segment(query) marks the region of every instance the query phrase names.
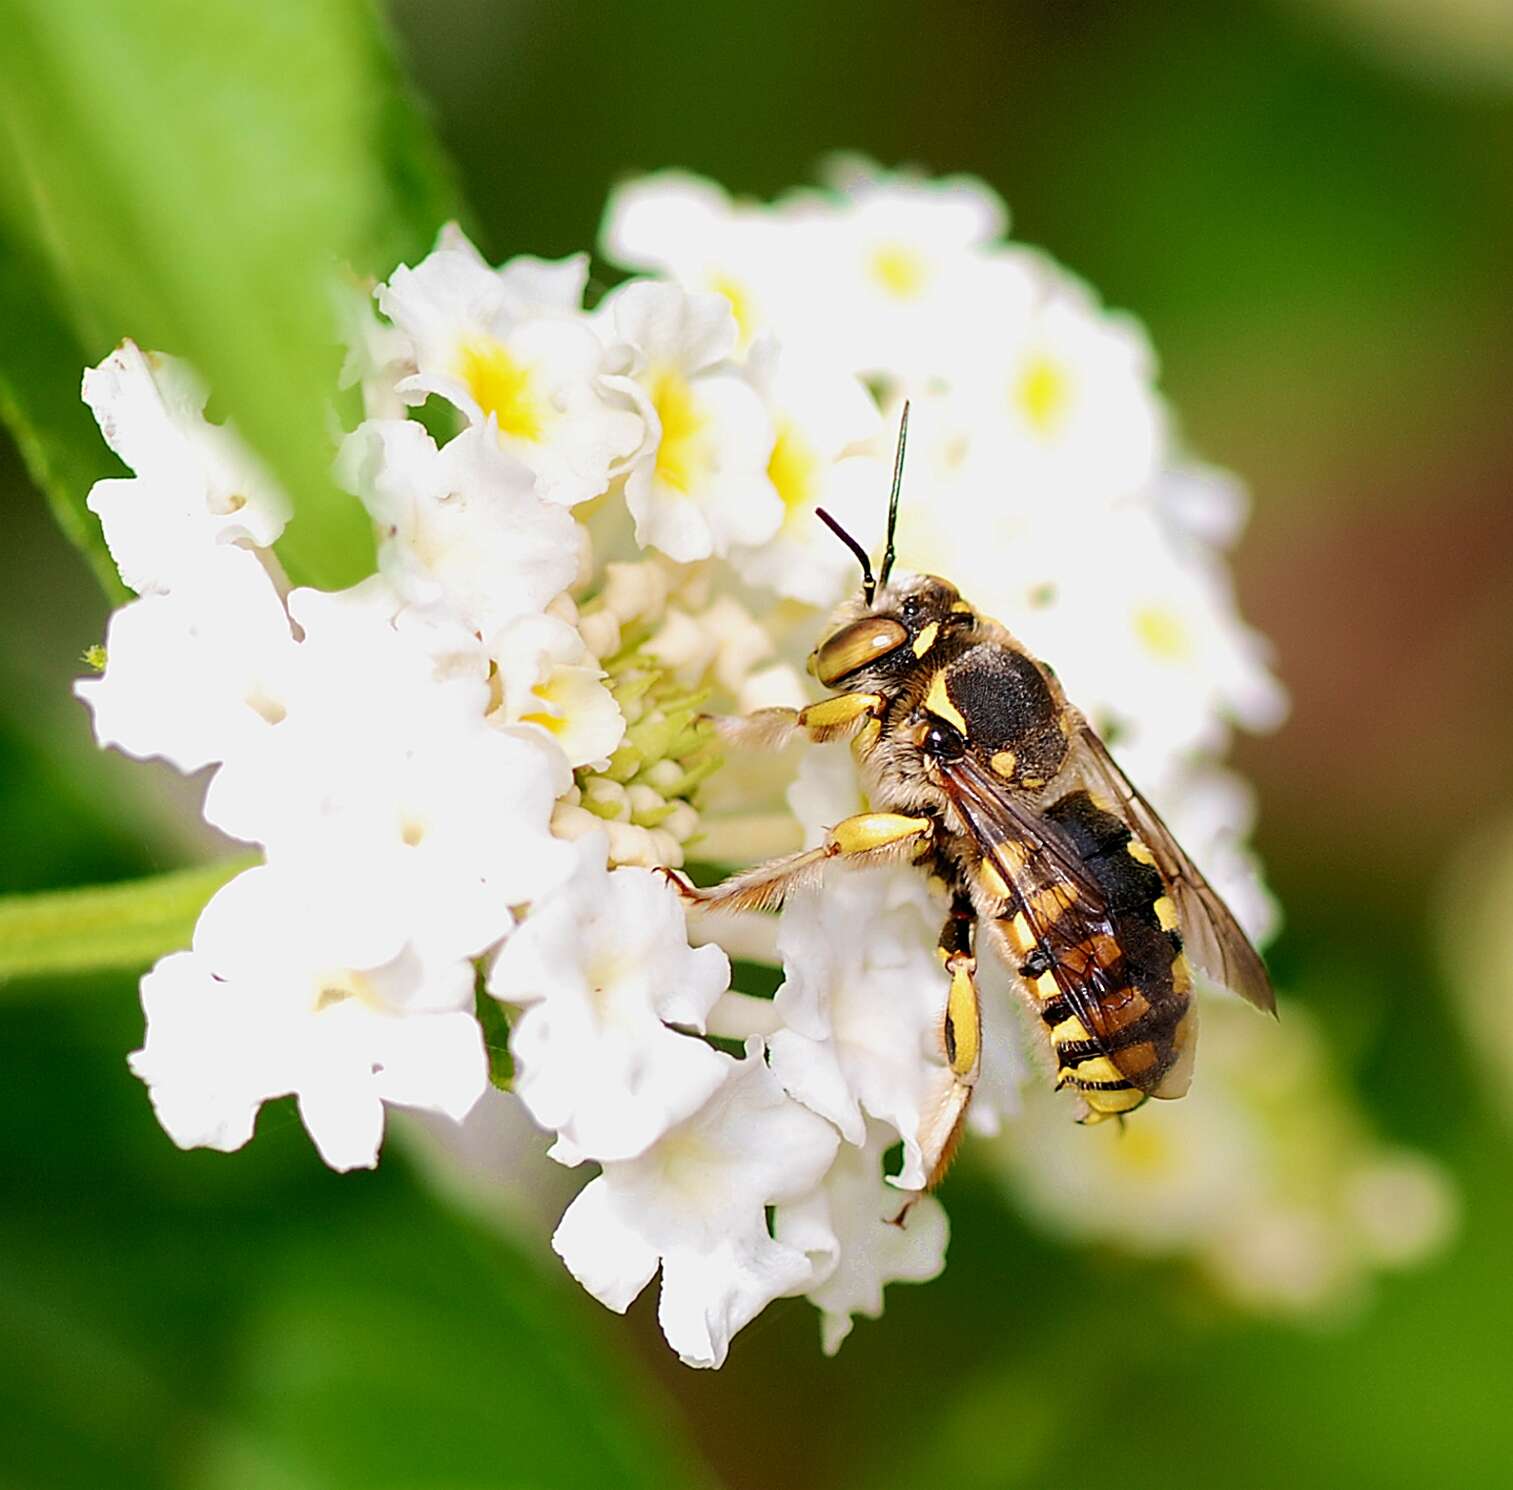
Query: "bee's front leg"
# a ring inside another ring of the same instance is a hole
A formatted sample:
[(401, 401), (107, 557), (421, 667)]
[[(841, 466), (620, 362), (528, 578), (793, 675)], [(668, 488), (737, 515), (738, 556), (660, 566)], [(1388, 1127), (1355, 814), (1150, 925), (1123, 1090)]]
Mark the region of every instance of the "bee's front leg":
[(672, 871), (663, 871), (687, 902), (708, 909), (775, 909), (790, 890), (815, 881), (827, 861), (838, 858), (852, 864), (868, 864), (917, 857), (929, 849), (936, 826), (934, 819), (887, 812), (867, 812), (844, 819), (828, 831), (824, 843), (816, 848), (774, 859), (733, 876), (718, 885), (706, 888), (693, 887)]
[(938, 942), (938, 953), (951, 979), (941, 1025), (941, 1044), (952, 1078), (935, 1110), (924, 1117), (918, 1138), (927, 1175), (925, 1191), (915, 1192), (892, 1220), (901, 1226), (914, 1202), (943, 1179), (960, 1141), (967, 1110), (981, 1067), (981, 1007), (975, 980), (976, 963), (975, 952), (976, 913), (969, 896), (957, 892)]
[(763, 750), (780, 750), (797, 734), (802, 732), (814, 743), (851, 736), (869, 720), (879, 716), (883, 703), (882, 696), (874, 693), (838, 694), (798, 710), (779, 707), (763, 709), (746, 716), (705, 716), (721, 740), (733, 746)]

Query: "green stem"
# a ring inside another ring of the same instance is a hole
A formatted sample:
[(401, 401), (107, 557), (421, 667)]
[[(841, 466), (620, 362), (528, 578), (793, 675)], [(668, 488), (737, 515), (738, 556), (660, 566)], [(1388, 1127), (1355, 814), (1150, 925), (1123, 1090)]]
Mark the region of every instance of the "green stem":
[(0, 897), (0, 980), (107, 970), (136, 971), (166, 953), (188, 947), (198, 913), (217, 890), (238, 873), (259, 861), (251, 855), (118, 884)]

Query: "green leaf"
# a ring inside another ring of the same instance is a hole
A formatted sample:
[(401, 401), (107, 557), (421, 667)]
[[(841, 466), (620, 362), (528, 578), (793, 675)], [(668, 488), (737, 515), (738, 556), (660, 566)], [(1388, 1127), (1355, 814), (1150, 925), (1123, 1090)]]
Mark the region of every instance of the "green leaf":
[(677, 1411), (638, 1365), (625, 1323), (588, 1298), (545, 1250), (543, 1217), (531, 1252), (450, 1212), (391, 1141), (375, 1173), (331, 1174), (318, 1159), (291, 1102), (265, 1108), (254, 1140), (239, 1153), (179, 1152), (160, 1129), (145, 1091), (122, 1057), (141, 1040), (141, 1013), (123, 979), (94, 978), (66, 1005), (0, 1002), (0, 1052), (8, 1112), (0, 1128), (0, 1305), (5, 1347), (0, 1353), (0, 1480), (8, 1489), (213, 1490), (685, 1490), (710, 1484)]
[(289, 1252), (261, 1291), (233, 1392), (246, 1435), (209, 1460), (195, 1490), (277, 1490), (293, 1485), (352, 1490), (568, 1490), (601, 1485), (623, 1490), (668, 1490), (711, 1483), (668, 1414), (645, 1387), (626, 1389), (627, 1362), (616, 1362), (599, 1329), (587, 1328), (583, 1301), (564, 1277), (467, 1225), (436, 1215), (412, 1192), (407, 1213), (353, 1221)]
[(0, 345), (0, 418), (9, 426), (35, 484), (43, 492), (64, 534), (80, 549), (114, 604), (129, 598), (106, 548), (97, 518), (84, 507), (84, 499), (96, 481), (125, 472), (103, 441), (80, 396), (80, 378), (87, 359), (83, 346), (38, 289), (46, 280), (36, 264), (28, 266), (20, 253), (0, 240)]
[(188, 946), (198, 913), (218, 888), (258, 860), (252, 855), (215, 864), (181, 870), (119, 884), (13, 896), (0, 898), (0, 979), (71, 974), (107, 969), (138, 970), (165, 954)]
[(475, 1010), (483, 1035), (488, 1058), (490, 1082), (502, 1091), (512, 1091), (514, 1076), (513, 1060), (509, 1047), (509, 1024), (502, 1005), (485, 991), (484, 979), (480, 970), (475, 989)]
[[(294, 496), (297, 511), (279, 550), (296, 579), (331, 586), (352, 582), (372, 569), (372, 535), (361, 506), (331, 483), (328, 415), (341, 355), (335, 345), (331, 290), (344, 269), (373, 276), (422, 251), (454, 196), (430, 134), (403, 88), (382, 27), (367, 0), (135, 0), (128, 6), (101, 6), (93, 0), (9, 0), (0, 63), (0, 227), (11, 242), (6, 305), (31, 297), (44, 333), (35, 347), (8, 333), (0, 359), (7, 414), (17, 419), (32, 464), (90, 552), (93, 531), (79, 512), (96, 467), (98, 436), (90, 434), (86, 456), (70, 454), (86, 427), (57, 413), (86, 363), (98, 362), (122, 337), (186, 357), (206, 375), (216, 397)], [(46, 393), (35, 409), (15, 393), (34, 382)]]

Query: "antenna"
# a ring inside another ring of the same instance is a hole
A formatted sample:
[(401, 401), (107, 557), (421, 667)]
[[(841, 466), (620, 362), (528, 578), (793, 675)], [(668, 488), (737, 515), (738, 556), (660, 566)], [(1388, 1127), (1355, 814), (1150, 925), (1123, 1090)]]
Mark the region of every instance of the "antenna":
[(908, 428), (910, 405), (905, 400), (900, 423), (889, 509), (885, 549), (878, 580), (878, 586), (886, 586), (895, 560), (895, 535)]
[(816, 509), (816, 515), (847, 547), (859, 561), (863, 574), (863, 590), (865, 603), (870, 606), (875, 593), (876, 583), (871, 569), (869, 557), (858, 541), (849, 533), (824, 508)]

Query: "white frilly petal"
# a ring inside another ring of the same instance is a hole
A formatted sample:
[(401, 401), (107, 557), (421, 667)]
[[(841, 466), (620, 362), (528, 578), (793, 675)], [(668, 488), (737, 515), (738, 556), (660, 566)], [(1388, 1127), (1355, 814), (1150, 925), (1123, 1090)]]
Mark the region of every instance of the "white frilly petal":
[(256, 1111), (263, 1101), (293, 1093), (313, 1141), (333, 1169), (373, 1166), (384, 1130), (384, 1102), (396, 1102), (461, 1118), (481, 1095), (488, 1075), (481, 1035), (471, 1015), (472, 969), (464, 959), (424, 957), (405, 940), (403, 926), (377, 885), (315, 883), (309, 876), (262, 865), (223, 886), (201, 915), (192, 951), (165, 958), (142, 982), (147, 1028), (144, 1046), (130, 1058), (133, 1071), (147, 1084), (163, 1126), (180, 1146), (238, 1147), (250, 1137)]
[(362, 425), (345, 442), (337, 467), (346, 486), (363, 499), (379, 528), (381, 567), (402, 597), (419, 606), (442, 600), (492, 646), (502, 630), (517, 618), (538, 613), (573, 580), (577, 567), (577, 529), (569, 513), (537, 496), (534, 473), (483, 428), (468, 429), (439, 449), (423, 426), (412, 420), (375, 420)]
[(186, 365), (125, 341), (98, 366), (84, 374), (83, 393), (107, 442), (136, 473), (135, 479), (111, 479), (95, 484), (86, 503), (100, 519), (108, 547), (126, 585), (139, 593), (168, 590), (195, 570), (208, 550), (220, 543), (241, 541), (266, 547), (276, 540), (293, 510), (287, 498), (230, 427), (212, 425), (202, 417), (208, 390)]
[(610, 1183), (601, 1176), (588, 1184), (566, 1210), (552, 1238), (552, 1246), (575, 1279), (594, 1297), (617, 1313), (623, 1313), (655, 1275), (661, 1261), (657, 1250), (617, 1215)]
[(921, 1282), (934, 1278), (943, 1270), (949, 1231), (945, 1210), (932, 1195), (916, 1200), (899, 1225), (899, 1195), (882, 1177), (882, 1160), (895, 1135), (886, 1125), (872, 1123), (863, 1147), (843, 1146), (820, 1186), (810, 1195), (776, 1210), (774, 1224), (775, 1239), (810, 1255), (816, 1275), (805, 1293), (821, 1311), (822, 1344), (826, 1354), (834, 1355), (852, 1328), (853, 1315), (878, 1318), (883, 1313), (885, 1284), (902, 1281)]
[(113, 612), (106, 635), (107, 666), (102, 677), (78, 681), (74, 693), (91, 708), (98, 742), (140, 758), (161, 757), (186, 774), (250, 748), (284, 717), (298, 659), (298, 648), (272, 579), (255, 554), (232, 544), (209, 548), (168, 593), (149, 593)]
[(635, 1160), (609, 1163), (566, 1212), (553, 1244), (572, 1272), (611, 1307), (624, 1308), (650, 1278), (647, 1262), (660, 1260), (663, 1276), (660, 1316), (668, 1341), (688, 1365), (711, 1367), (723, 1364), (731, 1337), (774, 1298), (800, 1290), (813, 1275), (813, 1264), (803, 1251), (775, 1241), (767, 1231), (766, 1208), (795, 1199), (817, 1184), (834, 1159), (838, 1140), (833, 1128), (786, 1097), (763, 1060), (761, 1040), (752, 1040), (742, 1062), (720, 1055), (726, 1078), (708, 1102)]
[(559, 890), (535, 903), (531, 914), (497, 953), (486, 987), (494, 997), (522, 1007), (512, 1023), (510, 1045), (517, 1064), (516, 1091), (538, 1122), (560, 1134), (553, 1156), (565, 1162), (631, 1160), (703, 1105), (726, 1079), (727, 1060), (702, 1041), (670, 1027), (674, 1022), (698, 1031), (729, 980), (729, 961), (718, 947), (689, 948), (683, 906), (666, 879), (636, 867), (606, 870), (607, 839), (597, 831), (574, 844), (576, 869)]

